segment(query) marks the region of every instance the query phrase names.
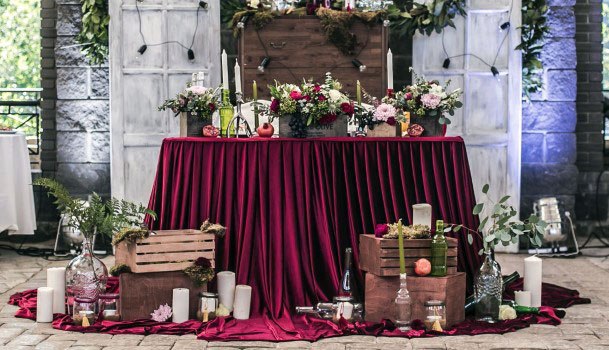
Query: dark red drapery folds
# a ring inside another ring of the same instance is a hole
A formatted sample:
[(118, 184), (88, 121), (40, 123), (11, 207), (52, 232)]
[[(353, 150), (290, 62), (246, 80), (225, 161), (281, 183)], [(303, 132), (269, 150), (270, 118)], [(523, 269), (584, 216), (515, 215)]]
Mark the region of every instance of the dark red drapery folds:
[[(394, 222), (399, 218), (411, 223), (413, 203), (430, 203), (433, 207), (433, 218), (477, 228), (478, 223), (472, 212), (475, 200), (465, 146), (461, 137), (436, 138), (385, 138), (259, 139), (170, 138), (163, 141), (156, 177), (149, 205), (158, 215), (158, 220), (150, 225), (155, 229), (174, 229), (197, 228), (207, 218), (227, 227), (227, 235), (219, 244), (217, 256), (220, 268), (236, 272), (238, 283), (251, 285), (253, 289), (253, 314), (266, 314), (273, 318), (285, 317), (296, 305), (312, 305), (318, 301), (329, 300), (337, 293), (343, 265), (342, 255), (346, 247), (354, 247), (355, 263), (358, 262), (358, 234), (373, 233), (376, 224)], [(476, 241), (472, 247), (462, 238), (459, 247), (459, 270), (467, 272), (470, 279), (482, 263), (478, 253), (482, 243)]]

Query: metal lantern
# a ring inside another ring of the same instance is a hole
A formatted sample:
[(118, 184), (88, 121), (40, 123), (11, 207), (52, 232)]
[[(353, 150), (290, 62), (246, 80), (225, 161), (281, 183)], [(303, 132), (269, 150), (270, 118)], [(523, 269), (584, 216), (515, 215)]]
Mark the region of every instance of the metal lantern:
[(533, 207), (534, 214), (547, 223), (543, 237), (544, 244), (541, 248), (529, 249), (529, 253), (534, 254), (554, 256), (564, 256), (575, 255), (579, 253), (579, 249), (574, 230), (574, 226), (569, 212), (564, 210), (564, 220), (559, 209), (559, 203), (556, 197), (545, 197), (534, 202)]

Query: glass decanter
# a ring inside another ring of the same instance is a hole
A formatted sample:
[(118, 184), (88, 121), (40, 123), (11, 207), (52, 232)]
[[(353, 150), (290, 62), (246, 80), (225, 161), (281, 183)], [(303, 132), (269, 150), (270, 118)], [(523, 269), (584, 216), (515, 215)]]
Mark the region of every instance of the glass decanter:
[(474, 287), (476, 304), (475, 307), (475, 320), (493, 323), (498, 320), (499, 312), (499, 308), (502, 302), (502, 286), (503, 282), (502, 278), (500, 265), (495, 261), (490, 252), (485, 252), (485, 259), (476, 277)]
[(407, 275), (404, 273), (400, 275), (400, 288), (397, 292), (396, 298), (394, 302), (396, 311), (396, 319), (395, 323), (397, 328), (401, 331), (407, 331), (411, 329), (410, 325), (411, 323), (411, 299), (407, 287)]
[(104, 263), (94, 255), (91, 241), (86, 237), (83, 242), (81, 254), (72, 259), (66, 268), (66, 293), (68, 305), (68, 313), (71, 314), (73, 312), (72, 307), (74, 303), (74, 298), (83, 298), (97, 300), (99, 295), (106, 291), (106, 284), (108, 277), (108, 271)]

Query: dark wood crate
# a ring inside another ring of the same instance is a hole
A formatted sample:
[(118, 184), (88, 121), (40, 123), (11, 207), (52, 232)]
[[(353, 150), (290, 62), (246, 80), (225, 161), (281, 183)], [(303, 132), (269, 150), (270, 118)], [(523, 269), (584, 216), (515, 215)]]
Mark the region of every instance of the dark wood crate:
[[(307, 127), (307, 138), (328, 137), (348, 137), (348, 116), (344, 115), (340, 115), (332, 124), (327, 125), (313, 126)], [(291, 116), (285, 116), (278, 118), (279, 128), (279, 137), (291, 137), (291, 128), (289, 124), (291, 120)]]
[[(270, 99), (270, 93), (267, 86), (275, 82), (300, 84), (303, 78), (323, 82), (326, 73), (329, 72), (342, 83), (345, 91), (354, 99), (357, 79), (361, 82), (363, 88), (373, 96), (382, 97), (386, 92), (386, 77), (387, 29), (381, 24), (367, 25), (355, 19), (351, 31), (357, 36), (359, 45), (354, 56), (345, 55), (332, 43), (327, 40), (317, 16), (284, 16), (275, 19), (258, 32), (250, 22), (243, 30), (239, 42), (239, 60), (243, 70), (243, 86), (245, 96), (252, 96), (252, 80), (257, 81), (259, 99)], [(262, 74), (256, 69), (267, 53), (270, 58), (270, 63)], [(360, 72), (351, 62), (355, 57), (368, 67), (364, 72)]]
[[(359, 236), (359, 263), (360, 269), (374, 274), (378, 276), (399, 276), (399, 252), (397, 239), (389, 239), (377, 238), (373, 235), (368, 234), (364, 234)], [(414, 275), (414, 262), (419, 259), (423, 258), (430, 259), (431, 255), (430, 247), (432, 239), (413, 239), (411, 240), (404, 240), (404, 249), (406, 268), (406, 273), (410, 275)], [(457, 273), (457, 263), (458, 253), (457, 249), (458, 239), (446, 237), (448, 246), (447, 259), (447, 272), (449, 275)]]
[[(446, 304), (446, 310), (447, 328), (465, 319), (465, 308), (466, 278), (465, 273), (457, 273), (443, 277), (425, 277), (407, 276), (407, 285), (411, 299), (412, 311), (412, 319), (425, 320), (427, 313), (423, 304), (429, 300), (443, 300)], [(365, 281), (365, 321), (377, 322), (387, 318), (395, 321), (395, 312), (394, 301), (399, 286), (399, 276), (383, 277), (366, 272)]]
[(167, 304), (172, 307), (173, 291), (174, 288), (185, 288), (189, 289), (189, 319), (195, 319), (198, 305), (198, 293), (207, 291), (207, 285), (197, 287), (186, 274), (180, 271), (168, 272), (140, 273), (136, 274), (130, 273), (124, 273), (120, 275), (120, 313), (123, 320), (149, 319), (151, 313), (161, 305)]

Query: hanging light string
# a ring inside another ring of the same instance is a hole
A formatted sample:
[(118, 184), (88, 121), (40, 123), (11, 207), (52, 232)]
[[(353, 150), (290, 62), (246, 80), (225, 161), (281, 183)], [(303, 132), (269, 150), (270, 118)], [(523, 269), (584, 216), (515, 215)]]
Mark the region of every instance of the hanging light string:
[(176, 44), (187, 50), (187, 55), (189, 60), (195, 60), (194, 51), (191, 49), (194, 45), (199, 25), (199, 13), (201, 8), (207, 9), (208, 4), (204, 1), (199, 1), (196, 12), (196, 23), (195, 27), (190, 44), (190, 46), (186, 46), (180, 42), (175, 40), (166, 41), (159, 43), (152, 44), (148, 44), (145, 39), (142, 29), (142, 22), (140, 10), (138, 3), (144, 0), (135, 0), (135, 5), (138, 18), (138, 28), (139, 32), (143, 45), (137, 50), (142, 56), (149, 46), (150, 47), (159, 46), (169, 44)]
[(485, 65), (489, 67), (491, 72), (495, 77), (499, 77), (499, 71), (495, 65), (497, 61), (499, 55), (510, 33), (511, 27), (511, 19), (514, 1), (511, 0), (510, 7), (508, 13), (508, 20), (500, 25), (500, 31), (505, 31), (505, 34), (502, 39), (492, 62), (493, 63), (489, 63), (478, 55), (471, 53), (467, 53), (456, 55), (450, 56), (446, 48), (445, 43), (445, 31), (442, 31), (442, 38), (441, 36), (442, 46), (443, 50), (446, 57), (443, 63), (443, 68), (448, 69), (450, 65), (450, 59), (454, 58), (458, 58), (467, 56), (476, 58)]

